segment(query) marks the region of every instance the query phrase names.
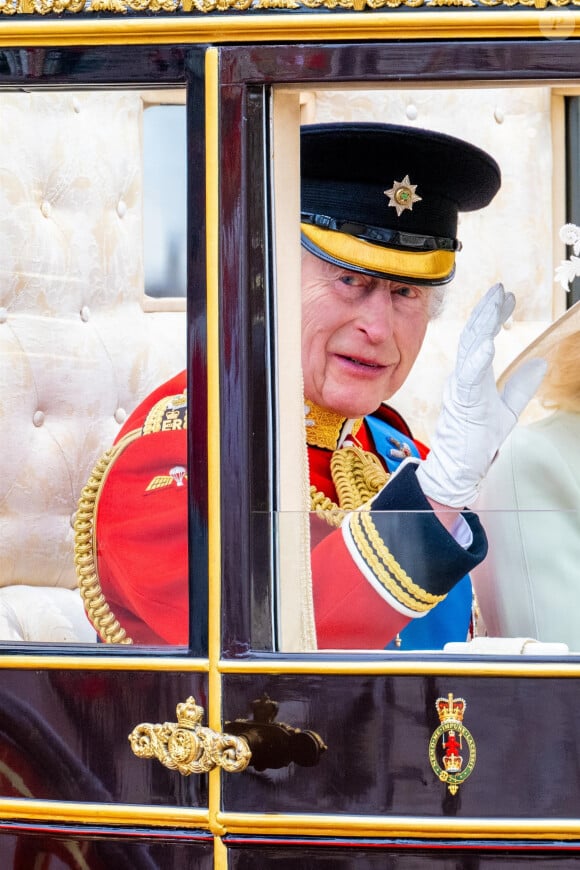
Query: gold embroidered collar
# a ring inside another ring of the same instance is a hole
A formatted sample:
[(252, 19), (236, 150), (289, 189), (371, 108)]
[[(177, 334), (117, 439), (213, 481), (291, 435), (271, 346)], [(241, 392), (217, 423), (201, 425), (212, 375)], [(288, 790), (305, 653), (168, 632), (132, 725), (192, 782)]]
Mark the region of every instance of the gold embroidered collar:
[(308, 445), (319, 447), (330, 450), (334, 450), (339, 446), (341, 437), (345, 431), (345, 427), (349, 424), (349, 434), (356, 436), (363, 422), (362, 418), (353, 421), (333, 411), (325, 409), (305, 400), (305, 413), (306, 439)]
[(164, 397), (155, 404), (149, 411), (142, 428), (142, 436), (156, 432), (179, 429), (187, 429), (187, 392), (186, 390), (181, 394)]

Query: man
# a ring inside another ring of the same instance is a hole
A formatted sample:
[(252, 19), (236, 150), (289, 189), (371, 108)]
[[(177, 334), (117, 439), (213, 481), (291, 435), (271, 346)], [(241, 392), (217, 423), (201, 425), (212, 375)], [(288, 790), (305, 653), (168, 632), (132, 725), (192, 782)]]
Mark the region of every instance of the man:
[[(319, 648), (384, 648), (411, 621), (446, 608), (445, 599), (486, 555), (486, 537), (476, 516), (463, 510), (471, 504), (496, 452), (539, 383), (542, 373), (538, 367), (520, 371), (501, 397), (497, 394), (491, 368), (494, 337), (515, 306), (513, 297), (496, 284), (478, 305), (461, 336), (456, 371), (450, 380), (430, 454), (414, 440), (402, 418), (382, 403), (402, 386), (421, 348), (428, 321), (441, 300), (441, 288), (454, 274), (458, 212), (484, 207), (500, 188), (500, 170), (490, 156), (465, 142), (433, 132), (388, 125), (341, 124), (304, 127), (301, 137), (302, 321), (302, 353), (312, 508), (331, 519), (330, 508), (349, 510), (339, 529), (313, 530), (312, 568), (317, 639)], [(80, 508), (77, 535), (79, 578), (89, 613), (106, 640), (121, 640), (124, 629), (135, 642), (187, 643), (188, 610), (185, 487), (180, 486), (186, 463), (184, 374), (150, 395), (125, 424), (115, 449), (95, 476), (89, 509)], [(466, 635), (471, 588), (464, 582), (461, 623), (454, 628)], [(164, 540), (172, 557), (159, 565), (147, 543)], [(159, 492), (154, 515), (146, 507), (150, 491)], [(94, 536), (97, 552), (82, 550)], [(458, 618), (447, 616), (441, 621), (448, 629)], [(146, 537), (141, 523), (144, 512), (148, 515)]]

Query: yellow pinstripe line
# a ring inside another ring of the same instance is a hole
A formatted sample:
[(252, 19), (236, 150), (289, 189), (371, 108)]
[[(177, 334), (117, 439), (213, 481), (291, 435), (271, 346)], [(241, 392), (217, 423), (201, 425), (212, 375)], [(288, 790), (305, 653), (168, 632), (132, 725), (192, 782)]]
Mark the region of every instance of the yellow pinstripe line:
[[(221, 620), (220, 487), (219, 337), (219, 171), (217, 158), (219, 141), (218, 64), (218, 50), (212, 48), (207, 50), (205, 57), (206, 178), (207, 329), (208, 408), (207, 412), (208, 470), (208, 500), (209, 518), (208, 541), (209, 579), (208, 602), (208, 646), (209, 666), (208, 689), (208, 724), (214, 731), (221, 731), (221, 676), (218, 668), (221, 649)], [(221, 770), (217, 768), (209, 773), (209, 805), (210, 829), (219, 836), (222, 831), (216, 820), (220, 807)]]

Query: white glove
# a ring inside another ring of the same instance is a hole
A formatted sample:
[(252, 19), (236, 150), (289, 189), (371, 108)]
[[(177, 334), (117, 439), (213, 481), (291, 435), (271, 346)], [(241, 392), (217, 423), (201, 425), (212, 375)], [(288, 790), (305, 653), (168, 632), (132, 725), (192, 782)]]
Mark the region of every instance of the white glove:
[(426, 496), (441, 504), (460, 509), (471, 505), (476, 499), (479, 487), (500, 447), (517, 422), (519, 416), (538, 388), (544, 376), (548, 364), (542, 359), (531, 360), (521, 365), (507, 382), (501, 395), (497, 392), (492, 366), (495, 351), (494, 338), (515, 307), (515, 296), (506, 292), (501, 284), (495, 284), (475, 307), (460, 336), (455, 370), (446, 382), (442, 407), (429, 454), (417, 471), (417, 478)]

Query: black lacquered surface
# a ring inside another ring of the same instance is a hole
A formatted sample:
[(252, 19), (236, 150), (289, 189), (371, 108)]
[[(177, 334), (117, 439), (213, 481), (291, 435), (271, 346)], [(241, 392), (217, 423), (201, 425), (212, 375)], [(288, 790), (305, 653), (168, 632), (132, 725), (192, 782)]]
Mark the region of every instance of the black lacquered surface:
[[(283, 770), (258, 773), (250, 768), (242, 777), (224, 776), (224, 810), (233, 811), (302, 812), (471, 818), (580, 818), (580, 697), (575, 679), (400, 676), (368, 676), (362, 675), (339, 675), (225, 676), (225, 717), (240, 715), (253, 699), (264, 693), (280, 704), (277, 720), (317, 732), (329, 747), (316, 767), (306, 769), (293, 765)], [(474, 771), (454, 797), (432, 771), (428, 757), (429, 741), (439, 722), (434, 702), (450, 693), (467, 701), (464, 723), (475, 741), (477, 756)]]
[(221, 181), (220, 212), (220, 359), (222, 519), (221, 546), (223, 589), (222, 645), (227, 654), (239, 654), (250, 649), (272, 649), (271, 617), (272, 576), (271, 571), (273, 449), (270, 434), (272, 392), (270, 386), (270, 326), (268, 322), (269, 262), (266, 203), (266, 113), (267, 93), (235, 85), (221, 89), (220, 177)]
[(469, 79), (489, 81), (506, 81), (518, 79), (573, 79), (579, 76), (580, 44), (575, 40), (473, 40), (447, 40), (391, 41), (332, 44), (257, 45), (244, 47), (240, 50), (229, 46), (222, 49), (223, 75), (228, 80), (247, 83), (331, 82), (337, 85), (343, 82), (421, 81), (426, 83), (437, 82), (443, 79), (458, 81)]
[(0, 84), (12, 87), (19, 85), (28, 86), (65, 86), (72, 89), (76, 86), (105, 84), (120, 82), (128, 86), (147, 82), (153, 87), (157, 85), (185, 83), (185, 58), (191, 49), (185, 46), (171, 45), (130, 46), (126, 45), (108, 46), (104, 45), (88, 47), (3, 48), (0, 52)]
[(0, 830), (0, 866), (17, 870), (29, 870), (39, 867), (55, 870), (62, 868), (82, 868), (86, 870), (184, 870), (190, 868), (209, 870), (213, 867), (213, 840), (209, 835), (192, 831), (180, 840), (166, 833), (163, 839), (147, 837), (143, 832), (131, 832), (135, 839), (132, 843), (123, 834), (112, 831), (88, 834), (73, 830), (57, 832), (46, 829), (38, 833), (13, 833), (8, 830)]
[(230, 847), (229, 867), (233, 870), (253, 870), (258, 867), (264, 870), (294, 870), (298, 867), (306, 867), (310, 870), (384, 870), (520, 870), (531, 867), (535, 870), (550, 870), (554, 868), (570, 870), (579, 866), (580, 852), (565, 850), (548, 852), (529, 847), (524, 851), (514, 853), (507, 850), (490, 850), (481, 846), (451, 848), (434, 845), (428, 848), (399, 848), (379, 843), (358, 848), (353, 844), (341, 848), (319, 844), (311, 846), (304, 842), (294, 847), (272, 845), (268, 847)]
[(164, 767), (156, 760), (136, 758), (131, 749), (127, 735), (140, 723), (176, 722), (176, 705), (192, 694), (201, 706), (208, 709), (205, 675), (152, 672), (51, 670), (39, 671), (3, 670), (0, 675), (0, 759), (4, 765), (0, 771), (0, 797), (26, 797), (53, 800), (207, 807), (207, 776), (185, 777)]
[[(196, 420), (202, 408), (206, 408), (208, 399), (206, 312), (207, 292), (206, 271), (206, 176), (205, 172), (206, 154), (204, 49), (196, 48), (189, 52), (187, 60), (188, 78), (187, 123), (188, 197), (187, 269), (188, 283), (187, 314), (187, 344), (188, 418)], [(189, 545), (188, 549), (189, 565), (190, 613), (190, 648), (193, 655), (207, 655), (208, 571), (208, 482), (207, 478), (208, 436), (206, 426), (193, 425), (188, 428), (189, 507), (188, 512)]]

